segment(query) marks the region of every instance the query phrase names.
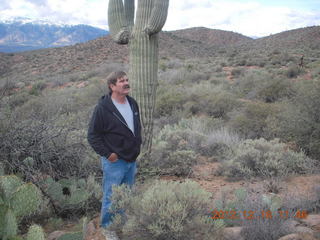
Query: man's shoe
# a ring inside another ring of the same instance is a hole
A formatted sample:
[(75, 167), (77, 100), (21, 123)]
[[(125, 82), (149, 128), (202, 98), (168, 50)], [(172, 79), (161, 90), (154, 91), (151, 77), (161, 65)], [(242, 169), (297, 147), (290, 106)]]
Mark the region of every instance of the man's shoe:
[(106, 238), (106, 240), (120, 240), (115, 231), (111, 231), (107, 229), (103, 228), (102, 229), (102, 233)]

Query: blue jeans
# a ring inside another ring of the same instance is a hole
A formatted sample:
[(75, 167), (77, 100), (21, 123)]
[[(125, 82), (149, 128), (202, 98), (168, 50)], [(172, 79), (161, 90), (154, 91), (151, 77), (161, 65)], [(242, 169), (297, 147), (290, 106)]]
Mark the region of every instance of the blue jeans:
[(114, 162), (110, 162), (106, 157), (101, 157), (101, 161), (103, 173), (103, 194), (101, 212), (101, 227), (107, 227), (111, 223), (113, 215), (114, 214), (110, 213), (111, 204), (112, 186), (115, 185), (127, 184), (127, 185), (131, 186), (135, 183), (136, 166), (136, 162), (128, 162), (122, 159), (118, 159), (118, 160)]

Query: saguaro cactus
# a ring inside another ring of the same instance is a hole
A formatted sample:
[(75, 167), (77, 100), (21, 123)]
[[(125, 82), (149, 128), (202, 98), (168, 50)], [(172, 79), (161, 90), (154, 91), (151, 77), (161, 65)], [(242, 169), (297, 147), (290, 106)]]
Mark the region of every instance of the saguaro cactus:
[(130, 65), (129, 76), (131, 84), (133, 88), (133, 95), (139, 104), (141, 112), (141, 118), (143, 130), (143, 151), (150, 152), (152, 142), (153, 120), (153, 115), (155, 103), (157, 82), (158, 60), (158, 34), (161, 30), (166, 20), (168, 10), (169, 0), (138, 0), (138, 7), (135, 20), (134, 21), (135, 9), (134, 0), (109, 0), (108, 16), (109, 28), (111, 35), (116, 42), (120, 44), (129, 44), (130, 56)]

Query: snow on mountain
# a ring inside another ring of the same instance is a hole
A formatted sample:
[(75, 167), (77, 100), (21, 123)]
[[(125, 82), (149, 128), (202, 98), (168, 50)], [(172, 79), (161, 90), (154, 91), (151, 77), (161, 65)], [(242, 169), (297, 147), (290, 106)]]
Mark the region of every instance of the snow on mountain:
[(15, 18), (8, 18), (0, 17), (0, 52), (13, 52), (31, 50), (42, 48), (56, 47), (69, 45), (73, 45), (77, 43), (89, 41), (108, 34), (108, 31), (87, 25), (69, 25), (57, 22), (52, 22), (46, 19), (39, 19), (37, 20), (23, 17)]

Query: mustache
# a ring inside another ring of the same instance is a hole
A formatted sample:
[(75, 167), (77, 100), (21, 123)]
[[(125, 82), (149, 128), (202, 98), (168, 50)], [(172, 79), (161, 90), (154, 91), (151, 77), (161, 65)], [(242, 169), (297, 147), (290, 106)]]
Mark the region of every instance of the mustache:
[(130, 87), (129, 83), (128, 85), (123, 86), (123, 89), (129, 89)]

